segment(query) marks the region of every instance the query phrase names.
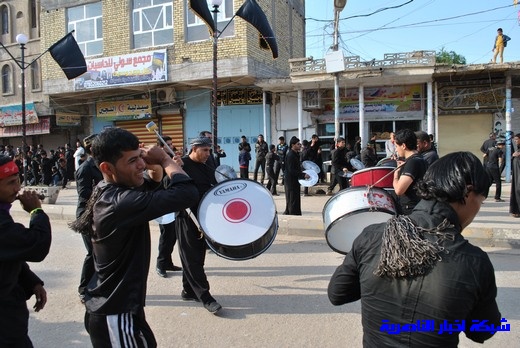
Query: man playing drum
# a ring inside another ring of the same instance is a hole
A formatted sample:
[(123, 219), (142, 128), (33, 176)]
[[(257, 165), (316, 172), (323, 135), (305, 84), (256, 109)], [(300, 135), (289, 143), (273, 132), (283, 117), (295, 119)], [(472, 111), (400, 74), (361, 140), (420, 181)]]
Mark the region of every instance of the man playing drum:
[[(203, 306), (211, 313), (216, 314), (222, 307), (209, 292), (210, 288), (204, 269), (204, 265), (206, 253), (206, 243), (203, 235), (186, 211), (181, 211), (177, 216), (175, 222), (175, 226), (183, 271), (183, 289), (180, 295), (184, 301), (191, 301), (202, 302)], [(211, 139), (203, 137), (197, 137), (190, 142), (191, 148), (190, 153), (182, 158), (184, 171), (193, 179), (198, 191), (198, 199), (196, 203), (190, 206), (191, 212), (197, 215), (198, 208), (205, 193), (217, 184), (215, 176), (215, 170), (207, 165), (206, 162), (210, 154), (212, 143)]]
[(404, 129), (399, 131), (395, 135), (395, 140), (396, 148), (399, 158), (397, 164), (401, 167), (394, 172), (393, 187), (397, 196), (400, 209), (399, 213), (407, 215), (411, 213), (416, 204), (420, 201), (415, 190), (415, 185), (423, 176), (427, 168), (427, 163), (417, 151), (417, 138), (414, 132), (409, 129)]
[(334, 306), (361, 300), (363, 333), (363, 347), (458, 347), (458, 333), (463, 331), (469, 339), (481, 343), (493, 336), (496, 330), (478, 329), (483, 326), (501, 328), (501, 316), (496, 301), (497, 290), (493, 266), (485, 252), (469, 243), (461, 233), (473, 220), (487, 196), (490, 185), (489, 179), (479, 159), (469, 152), (456, 152), (443, 157), (430, 166), (422, 181), (416, 186), (422, 199), (409, 216), (401, 215), (382, 223), (370, 225), (354, 240), (352, 248), (331, 278), (328, 289), (328, 298)]

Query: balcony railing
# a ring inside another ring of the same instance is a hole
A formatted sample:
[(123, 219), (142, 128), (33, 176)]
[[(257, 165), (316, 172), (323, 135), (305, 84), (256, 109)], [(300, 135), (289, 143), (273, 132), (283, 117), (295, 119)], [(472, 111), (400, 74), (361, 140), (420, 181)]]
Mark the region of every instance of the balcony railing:
[[(436, 55), (435, 51), (416, 51), (412, 52), (385, 54), (383, 60), (379, 60), (361, 61), (359, 56), (354, 56), (344, 57), (345, 70), (356, 69), (365, 69), (375, 67), (387, 67), (409, 65), (431, 66), (435, 65), (436, 59)], [(326, 64), (325, 59), (315, 59), (311, 58), (307, 58), (289, 59), (291, 75), (295, 74), (299, 75), (309, 73), (322, 73), (326, 72)]]

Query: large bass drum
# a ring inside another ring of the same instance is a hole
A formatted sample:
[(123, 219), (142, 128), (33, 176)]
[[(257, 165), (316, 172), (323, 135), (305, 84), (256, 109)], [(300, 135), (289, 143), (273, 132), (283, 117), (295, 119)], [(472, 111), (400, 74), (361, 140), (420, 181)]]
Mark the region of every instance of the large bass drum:
[(232, 260), (245, 260), (253, 258), (267, 250), (274, 240), (278, 229), (278, 221), (275, 203), (270, 192), (257, 182), (246, 179), (233, 179), (222, 182), (207, 192), (202, 199), (198, 211), (198, 217), (208, 245), (217, 255)]
[(353, 242), (362, 232), (368, 225), (384, 222), (391, 218), (396, 212), (395, 202), (391, 195), (385, 190), (376, 187), (369, 189), (365, 187), (351, 187), (340, 191), (326, 202), (323, 211), (323, 219), (326, 239), (328, 244), (333, 250), (342, 254), (346, 254), (351, 250)]

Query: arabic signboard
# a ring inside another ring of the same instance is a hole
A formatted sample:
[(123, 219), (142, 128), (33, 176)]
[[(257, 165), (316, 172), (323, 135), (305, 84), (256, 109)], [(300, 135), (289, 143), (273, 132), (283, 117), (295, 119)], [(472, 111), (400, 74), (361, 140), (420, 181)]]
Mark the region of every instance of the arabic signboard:
[[(50, 132), (50, 117), (40, 117), (38, 123), (34, 124), (26, 124), (26, 135), (28, 136), (32, 135), (49, 134)], [(23, 130), (21, 124), (20, 126), (15, 126), (0, 128), (0, 136), (5, 137), (15, 137), (22, 136)]]
[(141, 84), (153, 82), (161, 82), (167, 80), (167, 61), (166, 50), (164, 49), (109, 57), (86, 60), (87, 66), (87, 72), (80, 77), (75, 79), (75, 90), (81, 90), (126, 85)]
[(59, 126), (64, 126), (68, 127), (73, 126), (80, 126), (81, 124), (81, 117), (79, 114), (73, 113), (56, 112), (56, 125)]
[[(0, 106), (0, 127), (14, 126), (23, 124), (22, 115), (22, 105), (20, 104), (17, 105)], [(26, 111), (25, 109), (26, 117), (26, 124), (35, 124), (39, 122), (33, 103), (26, 103)]]
[(152, 111), (150, 99), (137, 99), (133, 100), (117, 101), (100, 102), (96, 104), (96, 111), (97, 117), (106, 121), (115, 120), (125, 120), (142, 119), (151, 118), (151, 111)]

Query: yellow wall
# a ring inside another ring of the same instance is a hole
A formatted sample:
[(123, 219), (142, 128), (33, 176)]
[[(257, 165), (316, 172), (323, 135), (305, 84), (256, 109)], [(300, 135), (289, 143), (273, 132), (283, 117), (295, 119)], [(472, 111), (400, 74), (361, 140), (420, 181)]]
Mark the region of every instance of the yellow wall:
[(493, 118), (492, 114), (477, 114), (473, 115), (461, 115), (439, 116), (438, 127), (439, 131), (438, 138), (442, 140), (438, 145), (439, 157), (455, 151), (469, 151), (475, 154), (477, 157), (482, 158), (482, 154), (480, 148), (483, 142), (488, 138), (493, 126)]

